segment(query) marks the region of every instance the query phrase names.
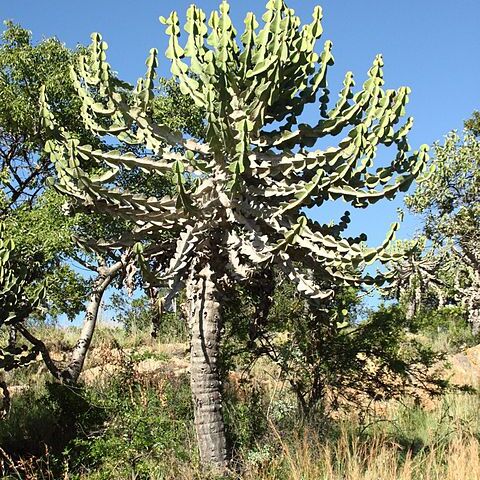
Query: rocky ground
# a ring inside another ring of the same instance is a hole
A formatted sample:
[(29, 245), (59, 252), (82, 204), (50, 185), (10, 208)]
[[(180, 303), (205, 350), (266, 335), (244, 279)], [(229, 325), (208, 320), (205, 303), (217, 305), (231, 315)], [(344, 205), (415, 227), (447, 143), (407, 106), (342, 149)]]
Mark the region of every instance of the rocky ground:
[[(103, 381), (126, 367), (134, 369), (136, 374), (154, 378), (158, 376), (171, 375), (178, 376), (189, 372), (189, 356), (188, 345), (184, 343), (174, 343), (123, 349), (105, 346), (94, 348), (90, 351), (86, 367), (82, 373), (81, 380), (87, 384), (91, 384)], [(462, 352), (449, 356), (440, 367), (443, 371), (444, 377), (454, 385), (462, 386), (466, 385), (476, 388), (480, 385), (480, 344)], [(19, 394), (29, 386), (22, 384), (9, 384), (10, 395)], [(55, 361), (63, 361), (66, 357), (66, 352), (58, 351), (53, 356)], [(39, 361), (39, 373), (45, 369), (41, 361)]]

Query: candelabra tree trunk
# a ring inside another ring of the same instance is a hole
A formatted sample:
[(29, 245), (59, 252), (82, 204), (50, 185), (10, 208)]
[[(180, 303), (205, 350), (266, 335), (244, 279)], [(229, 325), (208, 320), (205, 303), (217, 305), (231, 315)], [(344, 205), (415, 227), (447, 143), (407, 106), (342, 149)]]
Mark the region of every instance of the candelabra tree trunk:
[(190, 277), (187, 287), (188, 306), (190, 318), (191, 336), (191, 387), (194, 406), (195, 425), (202, 464), (208, 469), (221, 473), (227, 469), (227, 452), (225, 430), (222, 408), (221, 378), (219, 368), (219, 358), (221, 319), (221, 312), (216, 277), (211, 264), (207, 262), (198, 268)]

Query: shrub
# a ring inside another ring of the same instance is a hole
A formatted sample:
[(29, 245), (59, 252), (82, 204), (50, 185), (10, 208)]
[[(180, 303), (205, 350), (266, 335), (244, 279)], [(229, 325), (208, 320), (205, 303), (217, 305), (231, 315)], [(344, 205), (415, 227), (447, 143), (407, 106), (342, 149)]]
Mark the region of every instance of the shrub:
[(72, 463), (72, 470), (87, 473), (95, 472), (94, 478), (102, 479), (121, 478), (129, 478), (135, 473), (137, 479), (151, 478), (152, 470), (158, 472), (168, 470), (173, 458), (179, 463), (195, 462), (195, 452), (190, 448), (193, 424), (193, 416), (188, 381), (185, 376), (179, 377), (169, 376), (153, 379), (147, 379), (136, 374), (133, 363), (126, 363), (119, 374), (103, 387), (89, 390), (89, 401), (99, 407), (103, 412), (104, 421), (100, 424), (89, 424), (84, 436), (78, 437), (69, 446), (68, 453)]

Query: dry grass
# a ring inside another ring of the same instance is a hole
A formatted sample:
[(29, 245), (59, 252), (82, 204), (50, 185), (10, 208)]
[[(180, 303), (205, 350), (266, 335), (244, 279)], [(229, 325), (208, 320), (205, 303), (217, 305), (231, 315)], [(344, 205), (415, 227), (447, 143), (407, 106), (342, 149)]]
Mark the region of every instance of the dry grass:
[[(371, 438), (369, 442), (360, 441), (352, 442), (347, 432), (335, 442), (329, 441), (325, 443), (318, 440), (312, 440), (316, 434), (307, 430), (291, 442), (287, 443), (278, 439), (278, 444), (271, 448), (268, 460), (247, 463), (241, 471), (233, 473), (229, 478), (237, 480), (480, 480), (480, 443), (474, 436), (457, 436), (445, 446), (434, 448), (423, 454), (414, 455), (396, 445), (385, 443), (385, 439), (378, 437)], [(159, 472), (152, 468), (151, 480), (205, 480), (214, 478), (202, 474), (198, 466), (182, 465), (172, 459), (172, 466), (169, 472)], [(94, 480), (90, 476), (83, 480)]]
[(312, 440), (315, 436), (315, 432), (306, 431), (289, 445), (280, 441), (281, 450), (268, 466), (256, 465), (248, 467), (241, 477), (246, 480), (271, 480), (275, 479), (296, 480), (475, 480), (480, 479), (480, 452), (478, 440), (472, 436), (465, 437), (459, 436), (455, 438), (445, 447), (433, 448), (426, 453), (413, 456), (410, 451), (405, 452), (397, 445), (386, 443), (384, 438), (378, 437), (371, 438), (368, 442), (360, 441), (352, 441), (346, 432), (335, 442), (330, 441), (325, 444), (318, 440)]
[[(255, 449), (240, 452), (236, 472), (229, 478), (237, 480), (480, 480), (480, 419), (478, 413), (480, 406), (480, 396), (470, 394), (447, 395), (431, 412), (413, 406), (400, 406), (389, 408), (387, 417), (374, 421), (367, 427), (359, 425), (355, 415), (336, 422), (337, 429), (325, 431), (310, 425), (282, 431), (272, 420), (263, 443), (259, 443)], [(214, 478), (203, 474), (198, 464), (181, 463), (172, 450), (171, 460), (163, 463), (170, 465), (168, 471), (152, 462), (148, 477), (136, 473), (134, 469), (128, 479), (171, 480), (209, 480)], [(58, 477), (50, 476), (44, 462), (42, 475), (38, 474), (38, 467), (34, 462), (18, 466), (13, 476), (7, 477), (28, 480), (53, 479)], [(84, 475), (72, 475), (65, 464), (62, 480), (103, 480), (107, 478), (101, 472)], [(195, 449), (195, 439), (191, 437), (191, 450)], [(2, 460), (8, 465), (8, 457)], [(48, 455), (42, 460), (48, 462)], [(118, 480), (125, 480), (117, 476)]]
[[(231, 479), (240, 480), (480, 480), (480, 446), (477, 438), (459, 436), (452, 440), (447, 447), (434, 449), (423, 455), (414, 456), (408, 452), (402, 452), (398, 446), (384, 444), (380, 437), (371, 439), (369, 443), (360, 442), (352, 443), (348, 436), (340, 437), (336, 443), (312, 441), (312, 433), (307, 431), (290, 444), (282, 443), (272, 459), (264, 463), (260, 462), (246, 466), (241, 473), (232, 474)], [(172, 459), (170, 471), (160, 471), (152, 464), (150, 480), (205, 480), (214, 478), (203, 474), (198, 465), (179, 464), (178, 460)], [(55, 479), (43, 470), (42, 476), (38, 476), (35, 465), (23, 465), (21, 469), (16, 469), (16, 474), (6, 478), (29, 480)], [(89, 474), (85, 476), (71, 476), (66, 467), (62, 480), (95, 480), (106, 477)], [(147, 478), (132, 472), (131, 479)]]
[[(280, 432), (272, 422), (270, 428), (271, 439), (268, 443), (258, 445), (256, 451), (242, 452), (237, 472), (231, 475), (231, 479), (240, 480), (480, 480), (480, 452), (478, 412), (480, 401), (477, 395), (452, 395), (445, 398), (434, 410), (427, 412), (417, 408), (417, 414), (425, 418), (420, 422), (417, 417), (409, 418), (405, 406), (390, 410), (390, 417), (373, 425), (370, 432), (362, 431), (355, 418), (345, 419), (336, 435), (320, 436), (318, 429), (311, 427), (299, 427), (296, 433)], [(210, 477), (201, 474), (198, 466), (182, 465), (172, 458), (171, 471), (156, 472), (152, 469), (152, 479), (205, 480)], [(410, 445), (399, 442), (397, 437), (410, 437), (423, 437), (424, 444), (420, 448), (412, 441)]]

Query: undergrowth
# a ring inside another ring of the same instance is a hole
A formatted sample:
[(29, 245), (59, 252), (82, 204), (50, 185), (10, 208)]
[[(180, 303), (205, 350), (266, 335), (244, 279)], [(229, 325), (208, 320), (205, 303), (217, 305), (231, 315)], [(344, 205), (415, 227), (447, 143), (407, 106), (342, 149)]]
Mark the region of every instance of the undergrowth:
[[(238, 461), (232, 465), (232, 479), (365, 480), (471, 480), (480, 477), (479, 445), (480, 431), (480, 397), (475, 394), (449, 394), (428, 409), (409, 402), (386, 405), (380, 416), (349, 414), (302, 419), (296, 409), (294, 399), (281, 388), (271, 388), (249, 379), (232, 378), (225, 389), (225, 414), (229, 439)], [(0, 425), (1, 465), (3, 479), (44, 480), (87, 480), (134, 479), (141, 480), (206, 479), (199, 465), (193, 426), (193, 412), (187, 375), (168, 374), (149, 376), (138, 374), (135, 357), (125, 357), (120, 370), (105, 382), (74, 388), (38, 380), (31, 388), (15, 396), (10, 414)]]

